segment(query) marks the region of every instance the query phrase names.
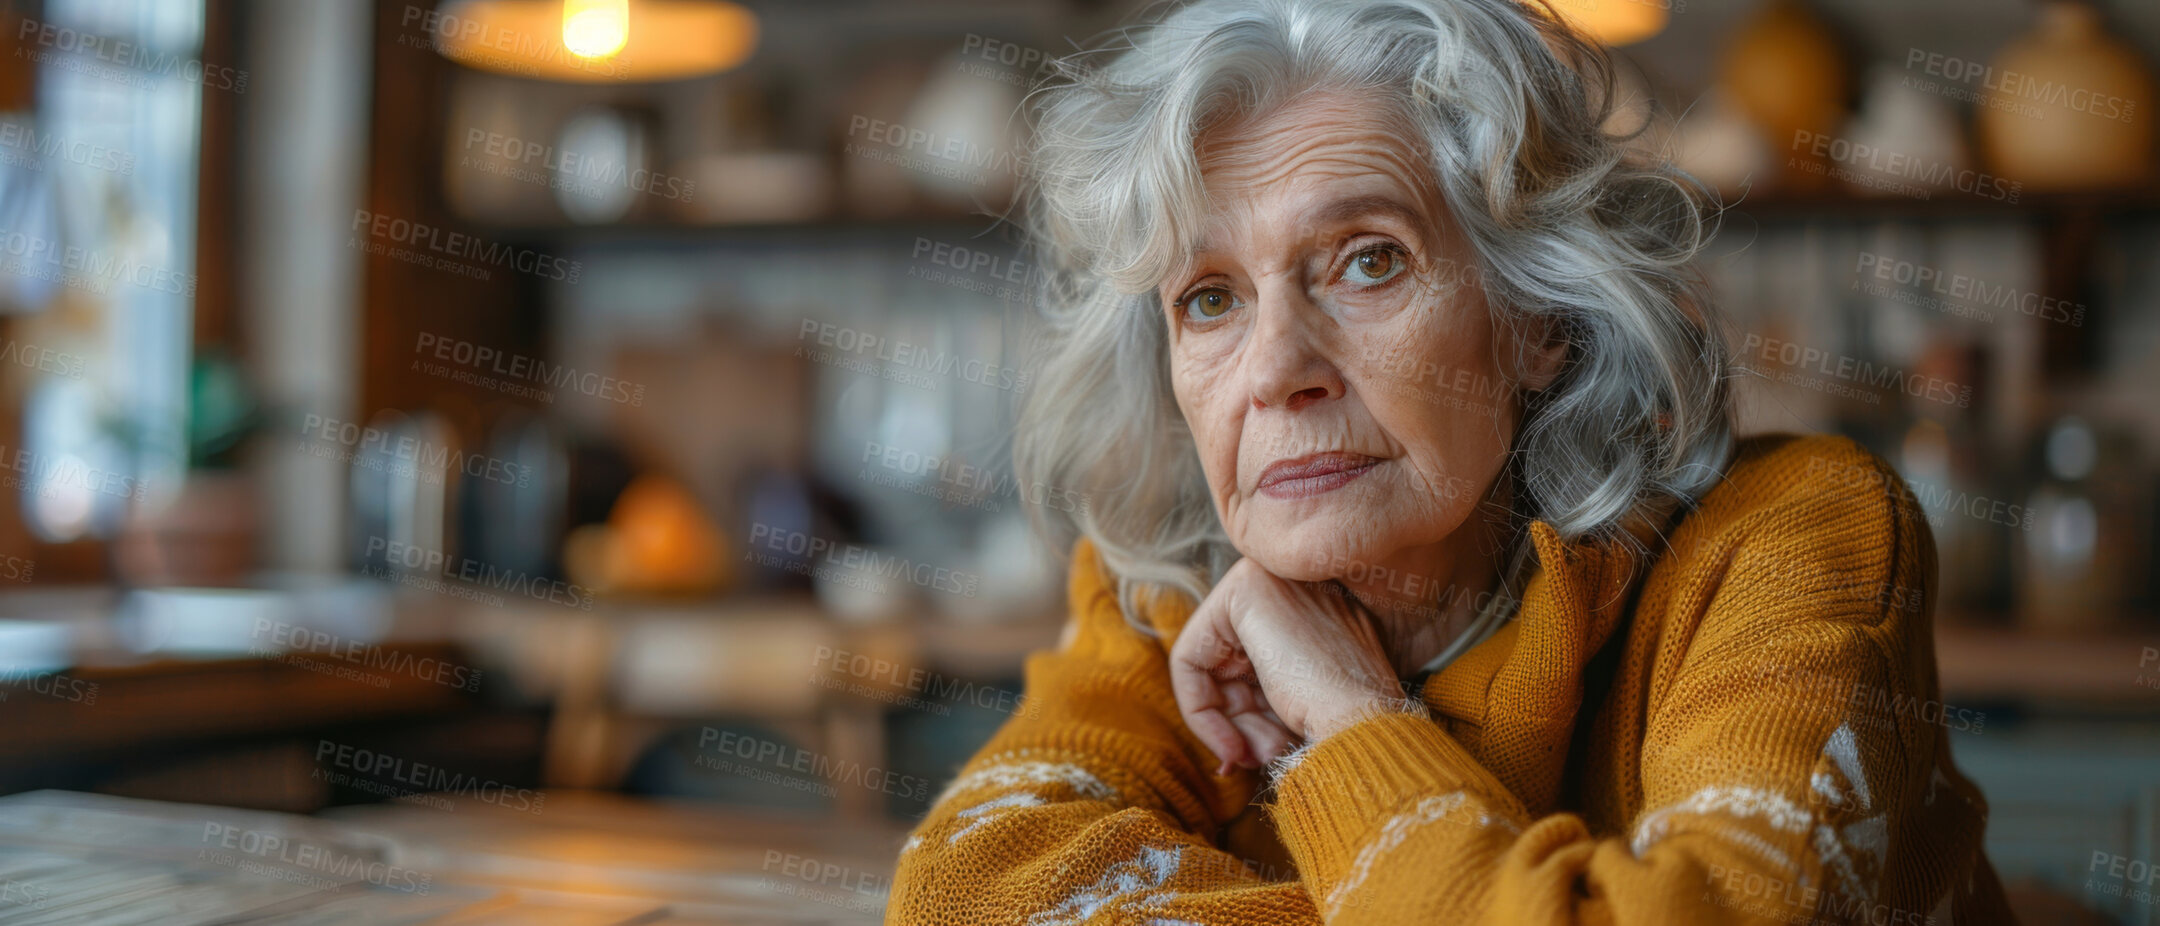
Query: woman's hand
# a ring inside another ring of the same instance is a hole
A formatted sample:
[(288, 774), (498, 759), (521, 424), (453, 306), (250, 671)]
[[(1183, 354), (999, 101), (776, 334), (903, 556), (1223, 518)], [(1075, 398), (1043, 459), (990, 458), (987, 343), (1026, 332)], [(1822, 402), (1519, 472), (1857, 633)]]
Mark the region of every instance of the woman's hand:
[(1257, 768), (1290, 750), (1301, 739), (1319, 740), (1377, 706), (1400, 702), (1403, 692), (1367, 615), (1340, 584), (1293, 582), (1278, 578), (1247, 557), (1235, 564), (1201, 602), (1172, 647), (1169, 662), (1174, 694), (1188, 727), (1220, 758), (1219, 775), (1236, 766)]

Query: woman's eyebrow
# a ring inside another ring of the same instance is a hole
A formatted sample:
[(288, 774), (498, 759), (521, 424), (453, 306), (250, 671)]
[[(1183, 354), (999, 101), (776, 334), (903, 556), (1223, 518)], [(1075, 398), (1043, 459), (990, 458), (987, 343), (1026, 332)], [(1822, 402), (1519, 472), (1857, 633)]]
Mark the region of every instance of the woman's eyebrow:
[[(1381, 215), (1396, 219), (1414, 230), (1421, 231), (1425, 228), (1422, 214), (1394, 197), (1383, 194), (1367, 194), (1328, 201), (1309, 213), (1305, 221), (1310, 225), (1337, 224), (1365, 216)], [(1213, 243), (1203, 236), (1197, 239), (1186, 249), (1184, 266), (1189, 266), (1195, 259), (1214, 250)]]
[[(1428, 228), (1422, 213), (1392, 196), (1384, 194), (1365, 194), (1331, 200), (1312, 210), (1302, 221), (1308, 233), (1319, 226), (1345, 223), (1355, 219), (1378, 215), (1391, 218), (1403, 224), (1421, 239)], [(1190, 276), (1194, 267), (1202, 257), (1213, 250), (1213, 244), (1204, 236), (1194, 240), (1177, 263), (1158, 285), (1158, 289), (1168, 285), (1169, 281)]]
[(1315, 209), (1309, 216), (1314, 224), (1335, 223), (1378, 214), (1394, 218), (1414, 228), (1421, 227), (1422, 218), (1419, 212), (1393, 197), (1381, 194), (1371, 194), (1334, 200)]

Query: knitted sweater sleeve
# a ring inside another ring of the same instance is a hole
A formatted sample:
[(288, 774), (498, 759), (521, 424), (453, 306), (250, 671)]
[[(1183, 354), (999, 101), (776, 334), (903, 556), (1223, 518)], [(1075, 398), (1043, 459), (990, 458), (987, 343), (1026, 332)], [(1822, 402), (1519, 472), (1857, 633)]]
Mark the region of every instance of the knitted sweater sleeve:
[(1950, 806), (1978, 798), (1949, 787), (1934, 763), (1944, 730), (1925, 707), (1936, 697), (1927, 609), (1911, 607), (1933, 575), (1933, 541), (1902, 483), (1870, 456), (1848, 460), (1881, 476), (1868, 491), (1840, 491), (1819, 477), (1736, 521), (1713, 542), (1723, 567), (1694, 570), (1672, 597), (1693, 618), (1656, 646), (1683, 649), (1677, 670), (1652, 679), (1640, 749), (1641, 812), (1625, 833), (1596, 834), (1576, 813), (1527, 814), (1521, 802), (1440, 725), (1404, 714), (1367, 718), (1302, 751), (1278, 773), (1275, 821), (1326, 923), (1800, 923), (1939, 924), (1938, 905), (1972, 875), (1953, 854), (1929, 849), (1947, 839), (1977, 846), (1984, 808)]
[(1029, 657), (1022, 705), (940, 796), (903, 846), (887, 906), (887, 922), (898, 924), (1318, 923), (1311, 900), (1298, 881), (1265, 880), (1215, 843), (1220, 827), (1248, 805), (1260, 781), (1256, 772), (1216, 777), (1207, 751), (1185, 727), (1168, 684), (1167, 641), (1126, 623), (1094, 550), (1083, 540), (1075, 550), (1070, 590), (1072, 620), (1061, 648)]

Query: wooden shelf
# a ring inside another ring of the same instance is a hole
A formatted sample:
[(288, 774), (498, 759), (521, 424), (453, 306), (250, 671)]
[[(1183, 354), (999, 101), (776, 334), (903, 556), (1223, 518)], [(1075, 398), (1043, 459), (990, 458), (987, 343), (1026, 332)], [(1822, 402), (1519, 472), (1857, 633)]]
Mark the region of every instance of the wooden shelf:
[(2160, 649), (2160, 627), (2141, 632), (2130, 629), (2054, 635), (2035, 631), (1938, 621), (1936, 635), (1937, 657), (1943, 699), (1950, 702), (1990, 700), (2140, 706), (2147, 711), (2160, 710), (2160, 658), (2141, 670), (2139, 661), (2147, 648)]
[(2037, 193), (2021, 195), (2015, 203), (1942, 190), (1926, 200), (1903, 196), (1865, 196), (1845, 192), (1806, 197), (1774, 193), (1751, 195), (1726, 203), (1725, 216), (1728, 223), (1740, 218), (1780, 222), (1805, 221), (1969, 220), (1973, 219), (2028, 220), (2075, 215), (2150, 217), (2160, 216), (2160, 187), (2106, 193)]

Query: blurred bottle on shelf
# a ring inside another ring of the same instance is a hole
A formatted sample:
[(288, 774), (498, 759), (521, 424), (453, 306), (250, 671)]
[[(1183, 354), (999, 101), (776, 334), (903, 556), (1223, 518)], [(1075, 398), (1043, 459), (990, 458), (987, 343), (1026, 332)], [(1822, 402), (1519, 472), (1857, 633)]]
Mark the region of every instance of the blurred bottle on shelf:
[(2098, 428), (2076, 415), (2059, 417), (2046, 432), (2041, 449), (2040, 476), (2025, 505), (2031, 520), (2031, 528), (2019, 532), (2018, 601), (2021, 620), (2032, 629), (2051, 631), (2090, 631), (2116, 625), (2128, 606), (2132, 565), (2143, 558), (2134, 518), (2144, 509), (2135, 497), (2128, 444), (2121, 436)]
[(559, 573), (559, 553), (569, 510), (569, 455), (558, 426), (543, 416), (516, 410), (490, 428), (487, 465), (463, 467), (463, 523), (461, 532), (469, 555), (500, 569), (531, 576), (547, 576)]
[(349, 455), (350, 554), (358, 571), (380, 579), (425, 578), (440, 571), (455, 542), (455, 515), (461, 483), (450, 466), (465, 453), (447, 419), (435, 410), (412, 411), (386, 410), (376, 415), (361, 429), (349, 425), (332, 440), (319, 441), (314, 453)]
[(1975, 462), (1985, 457), (1970, 428), (1921, 417), (1907, 427), (1898, 445), (1898, 468), (1928, 520), (1938, 554), (1937, 615), (1945, 617), (1997, 613), (2008, 594), (2003, 579), (2008, 556), (2007, 523), (2015, 514), (2006, 510), (1994, 516), (1986, 475)]
[(1897, 448), (1897, 464), (1929, 522), (1938, 554), (1937, 615), (1998, 614), (2006, 610), (2011, 596), (2009, 569), (2013, 545), (2010, 535), (2020, 529), (2022, 510), (2015, 505), (2015, 473), (2000, 469), (1981, 425), (1989, 397), (1983, 381), (1988, 364), (1986, 350), (1936, 330), (1916, 353), (1897, 362), (1926, 385), (1917, 396), (1908, 390), (1907, 415)]

